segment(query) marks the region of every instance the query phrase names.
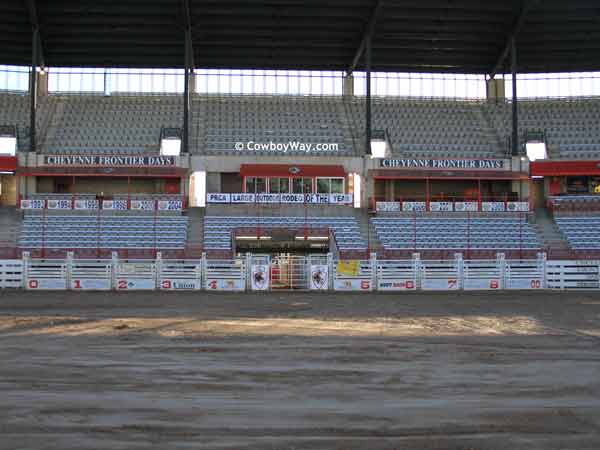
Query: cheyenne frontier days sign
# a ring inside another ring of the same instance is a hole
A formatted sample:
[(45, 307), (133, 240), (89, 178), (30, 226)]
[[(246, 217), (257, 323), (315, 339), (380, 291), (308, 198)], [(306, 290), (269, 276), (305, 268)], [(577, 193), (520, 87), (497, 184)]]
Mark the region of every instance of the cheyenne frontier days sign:
[(124, 156), (102, 155), (89, 155), (70, 156), (48, 155), (44, 157), (44, 165), (49, 166), (93, 166), (116, 167), (124, 166), (149, 167), (166, 167), (175, 165), (175, 158), (171, 156)]
[(384, 159), (380, 161), (381, 168), (408, 169), (434, 169), (446, 170), (450, 169), (461, 170), (506, 170), (505, 161), (501, 159)]

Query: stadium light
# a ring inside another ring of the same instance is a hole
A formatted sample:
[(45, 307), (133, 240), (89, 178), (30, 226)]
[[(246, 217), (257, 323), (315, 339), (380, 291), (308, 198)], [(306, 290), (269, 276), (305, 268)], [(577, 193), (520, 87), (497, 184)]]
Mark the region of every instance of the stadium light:
[(179, 156), (181, 149), (181, 139), (175, 138), (163, 138), (161, 141), (160, 150), (160, 154), (166, 156)]
[(0, 154), (5, 155), (15, 156), (17, 148), (17, 141), (16, 130), (14, 126), (2, 126), (0, 129)]
[(530, 161), (542, 160), (547, 159), (548, 155), (547, 154), (547, 148), (545, 143), (541, 142), (527, 142), (526, 145), (526, 152), (527, 156)]
[(388, 142), (386, 138), (386, 134), (384, 130), (373, 130), (371, 134), (370, 147), (371, 145), (371, 158), (384, 158), (390, 155), (390, 147)]

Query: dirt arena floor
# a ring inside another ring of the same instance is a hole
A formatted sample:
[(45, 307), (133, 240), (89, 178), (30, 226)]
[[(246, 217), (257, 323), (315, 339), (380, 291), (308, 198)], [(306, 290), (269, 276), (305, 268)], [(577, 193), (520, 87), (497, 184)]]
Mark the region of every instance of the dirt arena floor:
[(0, 449), (250, 449), (263, 450), (330, 449), (583, 450), (600, 450), (600, 293), (533, 293), (376, 295), (372, 294), (281, 294), (85, 293), (29, 293), (0, 291)]

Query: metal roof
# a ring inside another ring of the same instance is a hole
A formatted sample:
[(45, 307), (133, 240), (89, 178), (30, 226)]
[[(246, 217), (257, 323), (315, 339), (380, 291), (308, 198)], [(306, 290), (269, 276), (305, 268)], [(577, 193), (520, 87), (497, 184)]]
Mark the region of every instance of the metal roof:
[(31, 59), (32, 28), (38, 28), (44, 65), (51, 67), (93, 67), (166, 68), (183, 67), (186, 27), (189, 22), (194, 66), (202, 68), (347, 70), (357, 58), (356, 70), (364, 68), (364, 58), (357, 54), (366, 32), (372, 27), (372, 71), (411, 72), (489, 73), (506, 71), (509, 58), (502, 58), (509, 46), (511, 36), (516, 35), (519, 72), (600, 71), (600, 2), (595, 0), (262, 0), (4, 0), (0, 3), (0, 64), (30, 65)]

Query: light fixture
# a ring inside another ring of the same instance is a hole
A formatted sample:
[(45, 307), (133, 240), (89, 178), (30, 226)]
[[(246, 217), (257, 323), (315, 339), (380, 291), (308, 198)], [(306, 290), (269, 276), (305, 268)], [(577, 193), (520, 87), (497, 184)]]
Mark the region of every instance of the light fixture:
[(388, 156), (390, 152), (389, 144), (386, 138), (386, 134), (384, 130), (372, 130), (371, 138), (370, 142), (371, 158), (384, 158)]

